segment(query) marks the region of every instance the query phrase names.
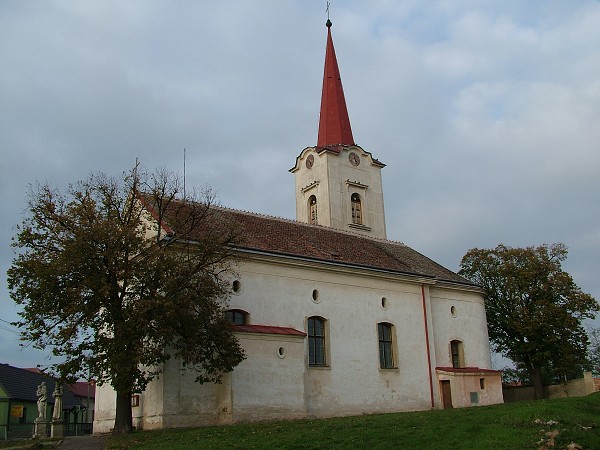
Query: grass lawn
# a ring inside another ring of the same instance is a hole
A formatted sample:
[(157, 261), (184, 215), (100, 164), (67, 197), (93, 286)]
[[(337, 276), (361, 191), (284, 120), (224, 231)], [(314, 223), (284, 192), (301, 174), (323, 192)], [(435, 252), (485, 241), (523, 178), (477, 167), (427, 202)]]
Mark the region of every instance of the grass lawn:
[[(583, 448), (600, 450), (600, 392), (585, 397), (548, 400), (459, 409), (360, 416), (328, 419), (317, 419), (246, 424), (188, 429), (176, 429), (136, 432), (126, 436), (113, 436), (108, 440), (107, 448), (114, 449), (182, 450), (187, 449), (385, 449), (538, 449), (540, 439), (544, 438), (547, 431), (558, 430), (559, 434), (555, 437), (555, 448), (564, 449), (573, 441)], [(559, 423), (547, 425), (548, 420)]]

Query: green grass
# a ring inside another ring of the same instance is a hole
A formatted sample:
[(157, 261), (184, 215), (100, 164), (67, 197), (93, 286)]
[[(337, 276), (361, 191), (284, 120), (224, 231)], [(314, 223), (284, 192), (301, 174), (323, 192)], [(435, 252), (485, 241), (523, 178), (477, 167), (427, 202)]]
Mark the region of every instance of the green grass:
[[(107, 448), (114, 449), (182, 450), (195, 449), (234, 449), (238, 450), (255, 449), (410, 449), (539, 449), (545, 431), (556, 430), (560, 432), (556, 439), (556, 449), (563, 449), (573, 441), (586, 449), (600, 449), (600, 392), (585, 397), (538, 401), (459, 409), (372, 415), (326, 419), (317, 419), (244, 424), (214, 427), (144, 431), (140, 431), (124, 436), (111, 436), (107, 442)], [(534, 423), (534, 419), (558, 421), (557, 425), (548, 426)]]
[[(107, 442), (107, 448), (114, 449), (180, 450), (195, 449), (370, 449), (512, 449), (539, 449), (539, 439), (544, 438), (544, 431), (559, 430), (555, 448), (564, 449), (572, 441), (587, 449), (600, 449), (600, 392), (586, 397), (525, 402), (460, 409), (359, 416), (342, 418), (284, 421), (186, 429), (174, 429), (136, 432), (126, 436), (112, 436)], [(558, 421), (558, 425), (548, 426), (534, 423), (534, 419)]]
[[(140, 449), (174, 450), (181, 449), (348, 449), (467, 449), (471, 450), (492, 449), (538, 449), (545, 431), (559, 430), (554, 449), (564, 449), (572, 441), (587, 449), (600, 450), (600, 392), (586, 397), (526, 402), (461, 409), (360, 416), (329, 419), (321, 419), (245, 424), (227, 426), (149, 431), (141, 431), (125, 436), (112, 436), (107, 441), (107, 449)], [(31, 448), (34, 441), (5, 442), (0, 440), (0, 448), (26, 444)], [(537, 419), (546, 422), (550, 420), (557, 421), (556, 425), (549, 426), (533, 423)]]

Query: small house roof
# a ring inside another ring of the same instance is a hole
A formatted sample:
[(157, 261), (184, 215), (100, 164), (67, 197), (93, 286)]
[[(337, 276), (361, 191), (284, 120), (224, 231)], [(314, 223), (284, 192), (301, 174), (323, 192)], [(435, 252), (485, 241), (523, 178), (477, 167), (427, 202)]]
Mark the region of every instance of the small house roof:
[[(26, 369), (23, 369), (0, 363), (0, 384), (8, 396), (9, 400), (17, 400), (31, 402), (37, 402), (38, 398), (36, 394), (37, 388), (41, 382), (45, 382), (47, 390), (47, 400), (48, 404), (54, 404), (54, 399), (52, 395), (55, 389), (56, 384), (56, 380), (45, 374)], [(81, 402), (70, 391), (68, 385), (63, 385), (63, 409), (70, 409), (77, 405), (81, 405)]]

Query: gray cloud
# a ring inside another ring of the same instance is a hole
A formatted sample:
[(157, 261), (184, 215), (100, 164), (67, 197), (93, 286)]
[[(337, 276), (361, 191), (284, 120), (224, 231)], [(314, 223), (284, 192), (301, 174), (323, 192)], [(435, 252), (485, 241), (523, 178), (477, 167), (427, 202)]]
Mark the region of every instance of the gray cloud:
[[(571, 249), (566, 268), (585, 291), (600, 299), (598, 272), (600, 248), (600, 153), (597, 146), (600, 141), (600, 5), (594, 1), (486, 1), (381, 2), (332, 4), (333, 34), (356, 142), (388, 165), (383, 172), (389, 238), (405, 242), (455, 271), (468, 248), (565, 242)], [(39, 180), (62, 186), (98, 170), (117, 175), (139, 158), (147, 168), (162, 166), (181, 172), (184, 147), (187, 151), (187, 185), (214, 187), (225, 206), (294, 218), (293, 176), (287, 172), (299, 152), (316, 141), (326, 31), (324, 8), (299, 1), (152, 2), (136, 1), (23, 2), (11, 0), (0, 3), (0, 153), (0, 198), (5, 212), (0, 218), (0, 270), (5, 273), (11, 261), (10, 239), (25, 207), (26, 184)], [(22, 367), (43, 362), (43, 355), (29, 350), (18, 353), (16, 335), (0, 327), (0, 360)], [(17, 309), (8, 296), (5, 277), (0, 277), (0, 319), (15, 320)]]

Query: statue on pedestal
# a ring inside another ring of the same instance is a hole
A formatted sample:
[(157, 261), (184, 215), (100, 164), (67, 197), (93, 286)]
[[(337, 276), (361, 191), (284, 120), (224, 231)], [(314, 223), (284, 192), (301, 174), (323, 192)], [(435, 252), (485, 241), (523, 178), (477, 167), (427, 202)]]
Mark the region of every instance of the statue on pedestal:
[(37, 402), (38, 416), (33, 423), (35, 423), (33, 437), (34, 439), (39, 438), (46, 438), (46, 422), (47, 390), (45, 381), (38, 386), (36, 393), (38, 398)]
[(60, 421), (62, 418), (62, 400), (63, 390), (61, 384), (57, 382), (55, 389), (53, 393), (54, 401), (53, 415), (52, 416), (53, 421)]
[(42, 382), (37, 389), (36, 394), (38, 398), (37, 402), (38, 414), (36, 421), (46, 421), (46, 414), (47, 396), (47, 392), (46, 383)]
[(52, 417), (51, 432), (51, 437), (56, 438), (60, 438), (64, 437), (64, 427), (62, 419), (62, 399), (63, 391), (62, 386), (60, 382), (56, 382), (55, 389), (53, 393), (54, 401), (54, 405)]

